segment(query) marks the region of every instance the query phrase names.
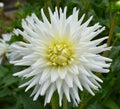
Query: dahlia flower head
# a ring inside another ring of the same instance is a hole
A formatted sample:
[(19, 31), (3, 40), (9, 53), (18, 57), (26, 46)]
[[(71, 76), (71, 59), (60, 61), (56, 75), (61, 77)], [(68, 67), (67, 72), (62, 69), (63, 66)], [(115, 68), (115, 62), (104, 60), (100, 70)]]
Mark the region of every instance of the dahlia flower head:
[(2, 61), (5, 56), (6, 56), (8, 49), (9, 46), (8, 41), (10, 41), (11, 37), (12, 37), (12, 33), (4, 33), (6, 34), (2, 34), (2, 38), (0, 38), (0, 65)]
[(23, 30), (15, 29), (14, 32), (17, 35), (21, 35), (26, 41), (19, 41), (12, 44), (9, 48), (9, 55), (10, 63), (19, 66), (27, 66), (24, 70), (15, 73), (14, 76), (22, 77), (30, 80), (19, 86), (20, 87), (26, 87), (25, 91), (27, 91), (33, 87), (33, 91), (31, 96), (34, 96), (32, 100), (37, 100), (39, 96), (45, 96), (45, 100), (44, 104), (49, 103), (54, 92), (57, 91), (59, 96), (59, 106), (62, 106), (62, 101), (64, 94), (68, 102), (73, 102), (77, 106), (80, 102), (79, 91), (83, 91), (85, 88), (91, 95), (95, 95), (94, 91), (99, 89), (101, 87), (99, 83), (104, 82), (100, 78), (95, 75), (95, 72), (105, 73), (109, 72), (110, 62), (113, 60), (100, 55), (101, 52), (108, 50), (112, 47), (107, 47), (107, 44), (100, 44), (109, 37), (106, 36), (95, 40), (92, 40), (106, 28), (97, 23), (92, 26), (88, 26), (93, 17), (91, 16), (86, 22), (82, 23), (84, 19), (85, 15), (83, 15), (79, 20), (78, 15), (80, 11), (75, 8), (74, 7), (73, 12), (70, 16), (66, 17), (67, 7), (63, 9), (64, 10), (55, 8), (53, 13), (50, 8), (48, 8), (50, 17), (50, 22), (47, 18), (42, 8), (41, 10), (42, 20), (39, 20), (37, 16), (34, 13), (26, 18), (22, 20), (22, 24)]

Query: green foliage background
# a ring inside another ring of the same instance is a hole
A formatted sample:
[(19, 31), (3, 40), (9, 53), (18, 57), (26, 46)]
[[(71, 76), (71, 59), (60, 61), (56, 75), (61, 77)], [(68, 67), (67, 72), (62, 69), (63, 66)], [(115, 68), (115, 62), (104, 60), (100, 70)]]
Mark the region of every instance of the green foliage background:
[[(98, 36), (96, 37), (99, 38), (108, 35), (112, 38), (111, 39), (109, 45), (113, 46), (111, 51), (108, 53), (103, 53), (103, 55), (107, 56), (113, 59), (113, 61), (110, 68), (111, 71), (107, 74), (101, 74), (97, 73), (98, 76), (103, 79), (104, 83), (102, 85), (101, 83), (102, 87), (98, 93), (97, 91), (95, 96), (91, 96), (89, 93), (84, 90), (83, 92), (80, 92), (81, 100), (82, 100), (79, 106), (74, 108), (72, 103), (67, 103), (67, 109), (120, 109), (120, 19), (119, 10), (114, 10), (114, 3), (118, 0), (26, 0), (26, 1), (23, 6), (18, 4), (17, 6), (19, 10), (15, 15), (15, 19), (11, 21), (10, 25), (6, 25), (6, 23), (4, 23), (4, 20), (0, 22), (0, 29), (4, 30), (4, 32), (10, 32), (15, 28), (21, 28), (21, 19), (26, 17), (27, 15), (31, 15), (32, 12), (36, 13), (41, 20), (40, 9), (44, 8), (47, 17), (49, 18), (47, 7), (52, 7), (50, 8), (54, 11), (55, 6), (63, 8), (66, 6), (68, 7), (68, 11), (67, 13), (68, 15), (72, 13), (73, 6), (74, 7), (76, 7), (80, 10), (79, 15), (80, 18), (83, 13), (86, 13), (85, 22), (92, 14), (94, 17), (90, 25), (92, 25), (95, 23), (100, 22), (100, 24), (106, 27), (106, 30)], [(44, 107), (44, 97), (39, 97), (38, 101), (33, 102), (31, 97), (29, 97), (31, 90), (26, 93), (24, 92), (24, 88), (19, 89), (18, 87), (21, 83), (23, 80), (21, 82), (20, 78), (14, 77), (11, 75), (19, 70), (23, 68), (21, 68), (14, 66), (8, 63), (8, 60), (5, 59), (3, 63), (0, 66), (0, 109), (60, 109), (63, 107), (58, 107), (58, 102), (57, 93), (55, 93), (51, 103)], [(21, 37), (17, 37), (16, 39), (15, 35), (12, 40), (13, 41), (22, 40)]]

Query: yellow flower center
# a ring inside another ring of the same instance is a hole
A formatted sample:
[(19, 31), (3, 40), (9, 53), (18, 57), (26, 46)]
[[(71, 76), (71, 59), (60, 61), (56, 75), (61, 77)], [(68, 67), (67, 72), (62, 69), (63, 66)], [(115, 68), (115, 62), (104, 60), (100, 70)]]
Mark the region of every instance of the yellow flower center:
[(48, 51), (48, 60), (50, 61), (51, 65), (56, 66), (65, 66), (69, 64), (71, 64), (74, 59), (74, 55), (73, 57), (74, 53), (72, 49), (71, 44), (64, 42), (57, 41), (53, 43), (51, 43), (53, 44), (49, 46)]

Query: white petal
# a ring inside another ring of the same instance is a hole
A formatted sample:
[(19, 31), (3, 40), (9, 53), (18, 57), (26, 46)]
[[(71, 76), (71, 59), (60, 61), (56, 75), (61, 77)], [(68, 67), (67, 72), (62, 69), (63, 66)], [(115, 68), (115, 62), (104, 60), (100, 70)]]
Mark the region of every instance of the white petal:
[(49, 25), (49, 21), (47, 19), (44, 13), (43, 9), (41, 9), (41, 12), (42, 18), (45, 24), (46, 23), (48, 25)]
[(31, 67), (30, 67), (26, 69), (21, 71), (14, 74), (12, 75), (15, 76), (20, 76), (18, 77), (23, 76), (26, 74), (29, 74), (31, 71)]
[(67, 73), (66, 69), (58, 68), (58, 73), (61, 79), (64, 79), (65, 78)]
[(70, 92), (72, 93), (70, 93), (75, 106), (76, 106), (77, 108), (78, 104), (75, 98), (73, 91)]
[(74, 75), (67, 74), (65, 80), (65, 81), (69, 88), (72, 88), (73, 86), (73, 77)]
[(69, 88), (66, 84), (65, 82), (63, 85), (63, 90), (68, 101), (69, 102), (71, 102), (69, 92)]
[(79, 95), (78, 94), (78, 90), (75, 84), (74, 87), (72, 89), (74, 96), (77, 101), (78, 104), (80, 101)]
[(33, 101), (36, 101), (38, 98), (40, 94), (41, 88), (39, 88), (36, 93), (33, 99)]
[(29, 90), (31, 88), (37, 84), (38, 84), (38, 82), (40, 78), (39, 74), (38, 76), (34, 77), (27, 88), (26, 88), (25, 92)]
[(13, 33), (4, 33), (6, 34), (2, 34), (3, 40), (6, 41), (10, 41), (11, 37), (12, 39)]
[(88, 76), (91, 76), (87, 70), (81, 65), (79, 69), (80, 73), (84, 74)]
[(47, 90), (51, 83), (51, 82), (52, 81), (48, 80), (43, 84), (42, 83), (41, 90), (40, 94), (43, 95), (45, 94)]
[(43, 72), (39, 81), (39, 84), (41, 84), (45, 82), (50, 76), (50, 72), (49, 69), (45, 69)]
[(59, 75), (58, 74), (57, 70), (53, 68), (51, 71), (51, 82), (55, 82), (57, 79)]
[(33, 71), (27, 74), (24, 74), (24, 76), (22, 76), (28, 78), (34, 76), (35, 76), (41, 73), (40, 70), (41, 69), (33, 69), (35, 70), (31, 70)]
[(33, 96), (36, 92), (37, 94), (38, 89), (39, 91), (40, 86), (41, 85), (37, 84), (34, 89), (31, 95), (29, 96)]
[(61, 93), (62, 83), (63, 80), (59, 79), (56, 81), (56, 85), (58, 92), (59, 95)]
[(83, 14), (79, 21), (78, 21), (81, 26), (81, 24), (85, 16), (85, 14)]
[(62, 106), (62, 102), (63, 94), (63, 90), (60, 90), (59, 97), (59, 105)]
[(86, 28), (92, 19), (93, 17), (92, 15), (85, 23), (81, 25), (82, 28)]
[(47, 91), (45, 99), (45, 104), (43, 105), (46, 105), (46, 103), (49, 103), (53, 94), (55, 90), (56, 89), (55, 84), (53, 84), (49, 87), (51, 88)]
[(70, 65), (69, 72), (76, 75), (80, 74), (79, 73), (79, 69), (78, 66), (74, 65), (72, 65), (71, 67)]
[(32, 78), (31, 80), (30, 80), (27, 82), (19, 86), (19, 88), (24, 87), (30, 84), (33, 80)]
[(78, 86), (81, 91), (83, 91), (83, 88), (79, 79), (77, 76), (72, 77), (74, 78), (74, 83)]
[(95, 94), (90, 88), (88, 84), (84, 83), (83, 84), (84, 88), (92, 95), (94, 96)]
[(105, 73), (107, 73), (111, 70), (107, 69), (99, 68), (94, 68), (91, 70), (98, 72)]

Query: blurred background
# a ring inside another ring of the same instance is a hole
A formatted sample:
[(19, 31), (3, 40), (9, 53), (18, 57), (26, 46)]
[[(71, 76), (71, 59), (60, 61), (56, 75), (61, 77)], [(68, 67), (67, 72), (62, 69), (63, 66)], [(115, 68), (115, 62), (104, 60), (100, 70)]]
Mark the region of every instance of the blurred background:
[[(0, 38), (3, 33), (10, 33), (12, 32), (14, 28), (18, 28), (22, 29), (21, 24), (21, 20), (32, 13), (34, 13), (41, 19), (40, 9), (43, 8), (45, 11), (46, 16), (49, 18), (49, 16), (47, 8), (49, 7), (54, 11), (55, 6), (63, 8), (66, 6), (68, 7), (67, 15), (70, 15), (72, 13), (72, 9), (75, 7), (80, 10), (79, 15), (79, 19), (85, 12), (86, 16), (84, 21), (93, 15), (94, 17), (90, 25), (92, 25), (98, 22), (102, 25), (106, 27), (106, 29), (104, 32), (97, 36), (97, 38), (100, 38), (108, 35), (110, 38), (110, 40), (106, 42), (108, 46), (112, 46), (112, 50), (110, 52), (106, 52), (101, 55), (103, 55), (107, 57), (109, 57), (113, 59), (109, 73), (100, 75), (99, 73), (96, 73), (99, 77), (103, 79), (104, 83), (102, 85), (101, 83), (102, 87), (98, 93), (97, 91), (95, 96), (92, 96), (85, 91), (81, 92), (80, 91), (81, 100), (82, 100), (79, 106), (74, 108), (72, 103), (68, 103), (68, 109), (120, 109), (120, 1), (118, 0), (0, 0), (0, 4), (1, 3), (5, 5), (0, 5)], [(24, 92), (24, 88), (19, 89), (18, 87), (21, 83), (23, 80), (21, 82), (20, 78), (14, 77), (11, 75), (14, 73), (22, 69), (22, 68), (17, 67), (10, 64), (9, 63), (7, 59), (5, 58), (3, 63), (0, 64), (0, 109), (63, 109), (59, 107), (58, 106), (58, 97), (57, 93), (55, 93), (51, 103), (44, 107), (44, 97), (40, 97), (37, 101), (33, 102), (31, 97), (29, 97), (31, 92), (31, 90), (26, 93)], [(13, 36), (12, 42), (13, 41), (21, 40), (21, 37), (17, 37), (17, 38)]]

